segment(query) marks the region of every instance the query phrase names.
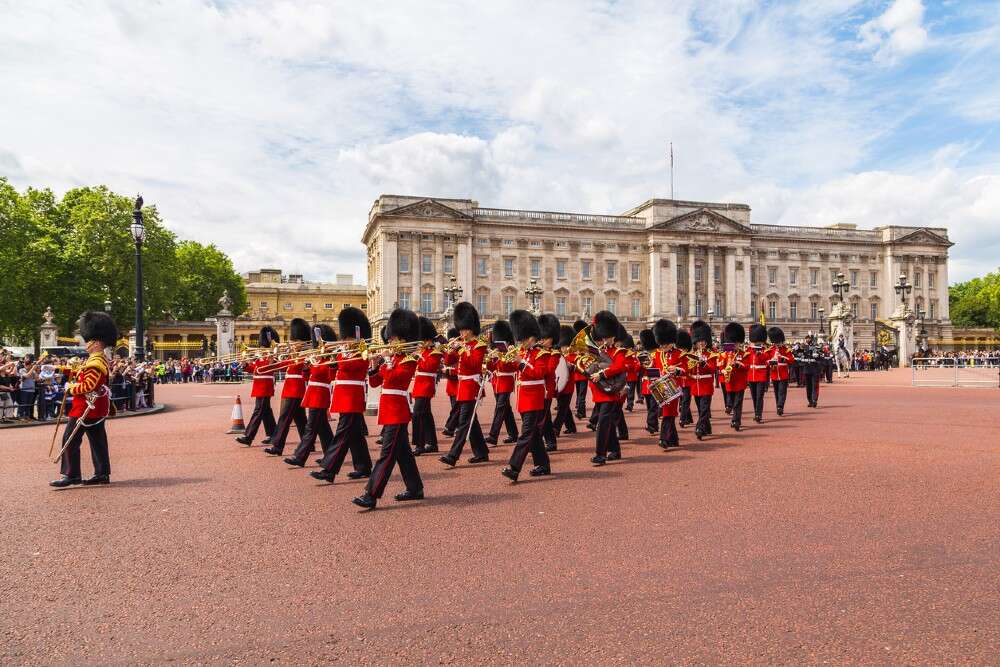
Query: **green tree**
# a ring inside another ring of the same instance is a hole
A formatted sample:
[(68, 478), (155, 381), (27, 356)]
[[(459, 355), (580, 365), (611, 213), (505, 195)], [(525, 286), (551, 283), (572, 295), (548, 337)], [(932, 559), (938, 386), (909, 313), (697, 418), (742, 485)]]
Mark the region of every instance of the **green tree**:
[(951, 286), (949, 290), (949, 298), (950, 316), (954, 325), (962, 327), (989, 327), (1000, 329), (1000, 272), (993, 272), (985, 276)]
[(237, 314), (243, 313), (247, 305), (246, 294), (242, 279), (235, 271), (231, 259), (213, 244), (203, 245), (194, 241), (182, 241), (177, 245), (176, 254), (178, 274), (178, 284), (172, 300), (174, 317), (184, 320), (201, 320), (215, 314), (219, 308), (217, 301), (226, 289), (233, 302), (232, 311)]

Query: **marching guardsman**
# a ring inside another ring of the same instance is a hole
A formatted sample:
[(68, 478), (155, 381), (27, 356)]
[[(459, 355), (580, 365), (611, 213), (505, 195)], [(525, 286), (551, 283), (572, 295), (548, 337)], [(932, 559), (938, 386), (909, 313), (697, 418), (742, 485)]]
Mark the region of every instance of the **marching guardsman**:
[[(692, 399), (691, 386), (685, 366), (685, 373), (681, 374), (678, 378), (679, 383), (682, 390), (682, 395), (680, 399), (678, 423), (682, 428), (694, 423), (691, 407)], [(683, 353), (691, 352), (692, 348), (692, 340), (689, 332), (682, 329), (678, 329), (676, 339), (676, 347)]]
[(570, 349), (575, 334), (573, 328), (568, 325), (561, 325), (558, 344), (559, 350), (566, 365), (566, 375), (564, 385), (559, 389), (557, 381), (556, 410), (556, 415), (553, 421), (553, 425), (557, 437), (564, 431), (568, 434), (573, 434), (577, 432), (575, 421), (573, 415), (572, 400), (576, 385), (573, 379), (575, 372), (575, 364), (576, 354)]
[(522, 349), (518, 382), (517, 408), (522, 420), (520, 436), (511, 454), (508, 466), (502, 469), (501, 474), (513, 482), (517, 481), (528, 453), (532, 454), (534, 466), (530, 472), (533, 477), (551, 474), (549, 457), (543, 444), (542, 434), (546, 401), (546, 378), (549, 373), (547, 356), (536, 343), (542, 332), (539, 323), (531, 313), (523, 310), (515, 310), (510, 315), (510, 323), (516, 342)]
[[(676, 347), (678, 332), (675, 322), (661, 318), (654, 325), (653, 330), (656, 342), (659, 348), (656, 354), (657, 363), (663, 374), (674, 376), (679, 382), (685, 375), (684, 352)], [(669, 401), (660, 409), (660, 417), (659, 446), (664, 449), (670, 449), (679, 447), (679, 439), (676, 423), (676, 419), (680, 412), (681, 397), (679, 396)]]
[(804, 344), (795, 356), (795, 362), (805, 385), (808, 408), (816, 408), (818, 404), (819, 383), (821, 375), (821, 352), (815, 344), (813, 335), (811, 333), (806, 336)]
[[(361, 353), (361, 343), (371, 338), (371, 326), (364, 312), (355, 307), (346, 307), (338, 315), (338, 325), (341, 342), (345, 344), (336, 355), (332, 363), (335, 373), (330, 412), (338, 415), (337, 427), (330, 446), (324, 449), (324, 455), (320, 462), (321, 470), (332, 480), (338, 473), (349, 450), (354, 470), (347, 476), (352, 479), (368, 477), (372, 469), (372, 460), (368, 450), (364, 427), (364, 418), (366, 394), (366, 382), (369, 369), (368, 359)], [(308, 452), (297, 452), (297, 456), (288, 462), (293, 465), (304, 462)]]
[(479, 315), (474, 306), (467, 302), (460, 302), (454, 306), (453, 314), (455, 327), (459, 333), (459, 337), (456, 369), (458, 382), (456, 400), (458, 414), (456, 421), (454, 440), (450, 451), (438, 460), (452, 467), (456, 465), (468, 438), (473, 454), (468, 463), (481, 463), (489, 460), (489, 452), (476, 413), (476, 409), (482, 390), (484, 360), (487, 350), (487, 344), (479, 338), (481, 331)]
[(442, 359), (442, 367), (441, 371), (446, 380), (446, 393), (449, 399), (450, 410), (441, 435), (453, 438), (458, 417), (457, 395), (458, 389), (457, 364), (458, 360), (458, 350), (450, 344), (458, 339), (458, 330), (453, 327), (448, 330), (446, 342), (449, 346), (444, 351)]
[[(587, 377), (575, 366), (575, 359), (572, 366), (573, 374), (573, 380), (575, 384), (576, 400), (576, 418), (582, 420), (587, 418), (586, 411), (586, 400), (589, 381)], [(581, 319), (575, 321), (573, 325), (574, 336), (587, 327), (587, 322)]]
[(558, 318), (551, 314), (542, 314), (537, 319), (540, 330), (538, 344), (544, 354), (544, 361), (548, 371), (545, 377), (545, 393), (546, 397), (543, 417), (542, 436), (547, 451), (557, 451), (556, 435), (551, 412), (551, 407), (556, 395), (557, 373), (560, 363), (564, 363), (561, 354), (554, 347), (558, 341), (560, 333), (560, 324)]
[(629, 334), (625, 340), (624, 346), (627, 352), (626, 389), (626, 396), (625, 411), (632, 412), (634, 408), (635, 397), (638, 390), (639, 377), (642, 370), (642, 365), (639, 360), (633, 337)]
[[(328, 418), (334, 372), (331, 360), (323, 359), (311, 360), (307, 358), (304, 362), (305, 366), (303, 372), (309, 376), (301, 403), (302, 408), (306, 411), (306, 426), (303, 435), (292, 456), (284, 459), (285, 463), (300, 467), (304, 465), (309, 454), (315, 450), (315, 440), (319, 439), (324, 453), (330, 448), (333, 437)], [(320, 324), (313, 327), (314, 344), (321, 345), (325, 342), (336, 342), (336, 334), (329, 325)]]
[(711, 406), (714, 389), (715, 374), (718, 369), (718, 355), (712, 348), (712, 334), (710, 326), (702, 320), (696, 320), (691, 326), (692, 352), (697, 359), (689, 362), (688, 377), (691, 382), (691, 393), (698, 411), (698, 419), (695, 429), (695, 435), (700, 441), (704, 436), (712, 434), (711, 421)]
[(767, 341), (767, 330), (761, 323), (755, 323), (749, 328), (748, 336), (750, 343), (747, 375), (748, 385), (751, 395), (754, 411), (754, 422), (763, 423), (764, 400), (768, 382), (769, 360), (773, 351), (765, 345)]
[[(247, 446), (251, 446), (259, 427), (263, 424), (268, 442), (275, 429), (276, 424), (271, 405), (271, 400), (275, 392), (275, 377), (274, 370), (261, 370), (272, 364), (272, 358), (265, 354), (244, 364), (244, 369), (252, 374), (251, 398), (255, 400), (253, 411), (246, 425), (245, 433), (241, 436), (235, 437), (236, 441)], [(269, 325), (264, 325), (259, 331), (259, 346), (263, 348), (269, 348), (281, 341), (276, 330)]]
[(658, 347), (653, 329), (642, 329), (640, 333), (640, 345), (648, 360), (641, 370), (640, 384), (639, 389), (646, 408), (646, 429), (649, 434), (656, 434), (660, 431), (659, 419), (660, 407), (650, 393), (649, 382), (660, 377), (661, 370), (657, 365), (658, 357), (657, 353)]
[(394, 496), (397, 501), (419, 500), (424, 498), (423, 486), (416, 461), (410, 448), (407, 427), (411, 419), (408, 389), (416, 371), (420, 356), (400, 350), (393, 350), (393, 346), (420, 341), (420, 324), (418, 316), (410, 310), (396, 309), (389, 316), (385, 336), (390, 346), (381, 357), (382, 361), (369, 374), (369, 381), (372, 387), (381, 386), (378, 421), (383, 427), (383, 440), (379, 457), (368, 481), (365, 493), (353, 499), (353, 503), (366, 509), (375, 509), (377, 502), (382, 496), (393, 469), (398, 462), (406, 490)]
[(624, 374), (626, 370), (625, 351), (614, 343), (621, 327), (615, 315), (609, 311), (599, 311), (594, 317), (592, 328), (593, 340), (611, 360), (608, 367), (594, 373), (590, 377), (590, 387), (597, 415), (596, 434), (596, 454), (590, 461), (596, 466), (604, 465), (606, 460), (616, 460), (622, 458), (618, 433), (618, 420), (621, 412), (618, 394), (610, 394), (604, 391), (598, 383), (601, 378), (611, 378)]
[(769, 359), (772, 368), (771, 373), (776, 403), (776, 411), (779, 416), (783, 416), (790, 374), (790, 367), (795, 362), (791, 351), (785, 343), (786, 339), (782, 329), (776, 326), (768, 328), (768, 338), (772, 346), (772, 353)]
[(486, 368), (490, 371), (495, 400), (495, 410), (489, 433), (485, 439), (487, 444), (493, 446), (497, 445), (501, 428), (505, 426), (508, 436), (503, 442), (507, 444), (517, 442), (518, 430), (510, 400), (513, 392), (519, 366), (518, 361), (508, 361), (503, 358), (507, 349), (514, 346), (513, 332), (507, 321), (502, 319), (496, 321), (491, 330), (490, 343), (491, 348), (487, 356)]
[(443, 353), (435, 342), (438, 335), (435, 325), (427, 317), (419, 316), (421, 348), (418, 354), (419, 359), (415, 373), (412, 391), (413, 403), (412, 423), (414, 455), (438, 451), (438, 443), (435, 423), (431, 407), (431, 399), (435, 396), (437, 379), (441, 365)]
[[(626, 370), (625, 375), (627, 376), (630, 363), (630, 354), (634, 347), (634, 340), (630, 334), (628, 334), (624, 326), (619, 323), (618, 333), (615, 338), (615, 348), (622, 351)], [(624, 407), (627, 399), (627, 381), (626, 387), (618, 396), (617, 400), (619, 415), (617, 422), (617, 432), (619, 441), (624, 441), (629, 440), (629, 433), (624, 411)]]
[[(81, 337), (85, 341), (88, 358), (77, 371), (73, 382), (67, 385), (65, 394), (73, 398), (64, 432), (61, 456), (61, 478), (50, 482), (50, 486), (60, 488), (78, 484), (97, 485), (110, 483), (111, 468), (105, 420), (113, 411), (108, 384), (110, 370), (105, 353), (105, 349), (113, 349), (118, 338), (118, 330), (112, 318), (105, 313), (87, 311), (82, 314), (78, 322)], [(86, 480), (82, 479), (80, 448), (85, 432), (90, 446), (94, 475)]]
[(746, 337), (745, 328), (737, 322), (730, 322), (724, 327), (722, 335), (724, 342), (735, 347), (722, 355), (720, 373), (726, 375), (725, 384), (725, 390), (728, 395), (729, 412), (731, 416), (730, 427), (739, 432), (742, 427), (742, 415), (743, 405), (748, 378), (747, 374), (750, 361), (750, 351), (743, 348)]
[[(271, 440), (271, 445), (263, 450), (266, 454), (277, 456), (281, 455), (292, 423), (296, 426), (300, 441), (304, 436), (306, 421), (306, 413), (301, 404), (306, 388), (307, 377), (304, 360), (299, 357), (280, 362), (275, 368), (285, 370), (285, 375), (281, 395), (281, 408)], [(290, 324), (290, 341), (309, 343), (312, 339), (312, 332), (308, 323), (303, 318), (293, 318)]]

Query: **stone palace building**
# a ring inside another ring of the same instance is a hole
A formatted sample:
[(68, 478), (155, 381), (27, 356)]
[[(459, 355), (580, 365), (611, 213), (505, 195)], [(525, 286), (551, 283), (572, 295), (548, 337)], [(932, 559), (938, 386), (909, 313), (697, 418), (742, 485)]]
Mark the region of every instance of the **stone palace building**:
[(820, 329), (837, 298), (831, 286), (841, 272), (850, 286), (845, 299), (855, 316), (855, 341), (861, 348), (873, 344), (877, 320), (886, 320), (900, 300), (893, 287), (902, 273), (914, 287), (908, 305), (923, 313), (928, 338), (944, 343), (952, 338), (948, 307), (948, 249), (951, 245), (945, 228), (884, 226), (861, 230), (854, 224), (813, 227), (751, 223), (749, 205), (651, 199), (619, 215), (598, 215), (480, 207), (475, 200), (383, 195), (374, 202), (362, 240), (366, 247), (369, 314), (379, 324), (397, 304), (439, 318), (448, 306), (445, 290), (454, 275), (462, 297), (477, 306), (485, 323), (531, 304), (525, 290), (534, 284), (541, 288), (540, 307), (568, 322), (604, 309), (614, 311), (633, 334), (660, 316), (686, 323), (701, 317), (717, 325), (732, 319), (748, 324), (764, 313), (767, 323), (781, 325), (792, 339)]

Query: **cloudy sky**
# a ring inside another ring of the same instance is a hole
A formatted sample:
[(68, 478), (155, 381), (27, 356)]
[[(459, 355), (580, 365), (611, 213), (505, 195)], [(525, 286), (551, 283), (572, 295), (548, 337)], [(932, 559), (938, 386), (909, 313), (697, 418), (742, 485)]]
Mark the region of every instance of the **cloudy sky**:
[(364, 251), (359, 240), (372, 201), (381, 193), (469, 197), (486, 206), (615, 213), (669, 191), (668, 142), (674, 142), (676, 198), (746, 202), (759, 223), (948, 226), (953, 240), (952, 281), (995, 270), (1000, 262), (1000, 4), (992, 0), (806, 0), (795, 2), (741, 0), (461, 2), (213, 2), (193, 0), (65, 2), (0, 0), (0, 173), (15, 184), (66, 188), (103, 183), (122, 193), (142, 192), (180, 236), (216, 243), (232, 255), (239, 271), (274, 265), (320, 280), (342, 271), (364, 277)]

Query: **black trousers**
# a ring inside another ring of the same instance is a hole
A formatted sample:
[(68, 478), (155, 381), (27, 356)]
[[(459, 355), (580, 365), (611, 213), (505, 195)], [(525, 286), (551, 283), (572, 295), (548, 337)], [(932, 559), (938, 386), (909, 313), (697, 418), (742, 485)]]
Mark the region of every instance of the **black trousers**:
[(572, 434), (577, 432), (576, 424), (574, 418), (571, 403), (573, 398), (572, 394), (558, 394), (556, 400), (556, 415), (554, 419), (553, 424), (557, 437), (564, 431), (568, 434)]
[(675, 421), (675, 417), (671, 416), (664, 416), (661, 420), (659, 435), (659, 444), (663, 447), (668, 447), (679, 446), (679, 440), (678, 433)]
[(618, 421), (616, 427), (619, 440), (629, 440), (629, 433), (624, 411), (623, 403), (617, 403), (618, 407)]
[(832, 383), (834, 366), (834, 362), (829, 362), (824, 364), (825, 368), (825, 378), (827, 383)]
[(722, 391), (725, 411), (728, 415), (731, 411), (732, 407), (732, 394), (727, 390)]
[(520, 473), (528, 453), (532, 455), (534, 465), (550, 468), (550, 461), (542, 441), (542, 427), (544, 418), (542, 410), (521, 413), (522, 422), (520, 435), (510, 456), (509, 467), (516, 472)]
[[(324, 455), (320, 463), (321, 467), (326, 471), (338, 474), (348, 452), (351, 453), (353, 466), (355, 471), (367, 474), (372, 471), (372, 461), (364, 434), (364, 417), (362, 413), (339, 413), (337, 428), (333, 435), (331, 442), (323, 447)], [(308, 455), (308, 451), (303, 453), (302, 461)]]
[(816, 405), (818, 401), (820, 374), (804, 374), (804, 381), (806, 389), (806, 394), (808, 405)]
[(67, 477), (76, 478), (81, 478), (81, 455), (80, 451), (83, 437), (86, 434), (90, 447), (95, 476), (110, 476), (111, 468), (107, 436), (105, 426), (105, 421), (89, 426), (85, 425), (80, 428), (70, 440), (70, 435), (75, 429), (79, 419), (71, 416), (66, 423), (62, 443), (66, 448), (61, 460), (61, 473)]
[(597, 417), (596, 442), (596, 455), (603, 457), (612, 452), (620, 454), (621, 450), (618, 432), (618, 421), (622, 413), (620, 404), (615, 401), (595, 403), (595, 413)]
[(759, 419), (763, 416), (764, 402), (767, 386), (767, 381), (749, 382), (748, 386), (750, 390), (753, 405), (755, 418)]
[(586, 416), (586, 400), (588, 385), (587, 380), (575, 381), (576, 389), (576, 417), (583, 420)]
[(634, 407), (635, 398), (636, 394), (636, 387), (637, 383), (633, 381), (628, 381), (626, 384), (626, 408), (628, 411), (632, 411)]
[(485, 457), (489, 454), (479, 422), (475, 412), (476, 401), (457, 401), (457, 414), (455, 432), (453, 443), (449, 453), (450, 458), (457, 460), (461, 454), (467, 438), (468, 439), (474, 456), (479, 457)]
[(276, 423), (271, 406), (271, 401), (270, 397), (259, 397), (255, 399), (254, 408), (250, 418), (247, 423), (244, 437), (250, 441), (254, 439), (258, 429), (263, 424), (266, 436), (270, 437), (275, 429)]
[(552, 399), (546, 399), (544, 405), (543, 415), (542, 434), (543, 440), (546, 445), (556, 447), (556, 435), (551, 412)]
[(783, 411), (787, 395), (789, 380), (781, 380), (775, 379), (773, 381), (773, 385), (776, 403), (776, 410)]
[(657, 402), (652, 395), (648, 394), (644, 396), (647, 414), (646, 419), (646, 429), (651, 433), (656, 433), (660, 428), (660, 415), (661, 409)]
[(726, 392), (729, 397), (729, 402), (731, 410), (731, 424), (738, 426), (742, 426), (742, 417), (743, 405), (745, 394), (745, 388), (738, 391)]
[(682, 395), (680, 399), (679, 410), (680, 421), (681, 425), (690, 424), (694, 422), (692, 410), (691, 408), (692, 398), (691, 390), (689, 386), (684, 386), (682, 389)]
[(516, 440), (518, 437), (518, 429), (511, 405), (511, 392), (495, 393), (496, 406), (491, 426), (489, 433), (489, 437), (493, 440), (498, 440), (502, 426), (506, 426), (507, 436)]
[(369, 495), (375, 498), (381, 498), (393, 469), (397, 463), (406, 489), (412, 493), (419, 493), (423, 491), (423, 486), (415, 458), (410, 448), (407, 423), (384, 425), (382, 443), (379, 457), (375, 464), (367, 484), (366, 490)]
[(334, 438), (330, 427), (326, 408), (310, 408), (307, 412), (306, 428), (303, 436), (291, 457), (304, 463), (309, 454), (315, 450), (315, 440), (319, 437), (324, 453), (328, 451)]
[(693, 399), (696, 405), (698, 413), (698, 418), (695, 431), (703, 435), (712, 434), (711, 419), (711, 412), (712, 394), (705, 396), (694, 396)]
[(450, 411), (444, 426), (444, 431), (450, 433), (455, 431), (457, 425), (458, 415), (458, 403), (455, 396), (449, 396), (450, 406)]
[(423, 451), (438, 451), (438, 440), (431, 405), (431, 397), (418, 397), (413, 400), (412, 422), (413, 428), (413, 448)]
[(271, 446), (281, 453), (283, 449), (292, 423), (295, 424), (300, 440), (304, 437), (306, 425), (306, 414), (305, 409), (301, 407), (301, 398), (282, 399), (281, 410), (271, 440)]

